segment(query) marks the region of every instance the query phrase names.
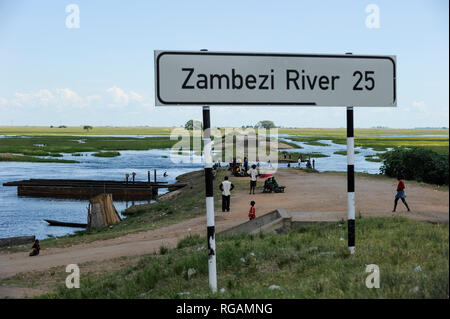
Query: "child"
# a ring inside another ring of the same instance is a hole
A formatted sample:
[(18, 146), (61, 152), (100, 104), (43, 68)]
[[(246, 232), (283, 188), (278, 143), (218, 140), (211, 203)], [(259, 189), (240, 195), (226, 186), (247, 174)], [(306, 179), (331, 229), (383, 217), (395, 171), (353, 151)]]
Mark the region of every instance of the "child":
[(38, 255), (40, 251), (40, 247), (39, 240), (35, 240), (34, 245), (32, 247), (33, 250), (30, 252), (29, 256), (34, 256)]
[(255, 219), (256, 215), (255, 214), (255, 201), (251, 201), (250, 205), (251, 205), (248, 216), (249, 218), (249, 220), (251, 220)]
[(397, 207), (398, 200), (401, 199), (403, 203), (406, 207), (408, 212), (410, 211), (410, 209), (405, 199), (406, 197), (404, 189), (405, 189), (405, 184), (401, 176), (398, 176), (397, 178), (399, 182), (397, 186), (397, 193), (395, 197), (394, 206), (394, 208), (392, 212), (395, 212)]

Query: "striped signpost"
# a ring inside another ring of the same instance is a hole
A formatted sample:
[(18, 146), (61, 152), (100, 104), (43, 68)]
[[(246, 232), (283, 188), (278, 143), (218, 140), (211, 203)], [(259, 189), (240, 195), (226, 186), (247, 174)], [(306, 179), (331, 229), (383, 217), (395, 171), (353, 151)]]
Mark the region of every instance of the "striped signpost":
[(155, 106), (203, 106), (203, 126), (205, 185), (206, 194), (209, 283), (212, 291), (217, 293), (216, 252), (210, 126), (210, 105), (227, 106), (307, 106), (311, 107), (332, 106), (347, 106), (347, 171), (348, 185), (347, 189), (348, 213), (348, 248), (352, 255), (355, 251), (355, 188), (354, 165), (354, 129), (353, 106), (364, 107), (395, 107), (397, 103), (396, 96), (396, 56), (333, 54), (252, 53), (232, 52), (213, 52), (203, 50), (199, 51), (155, 51)]
[(210, 110), (208, 106), (203, 106), (203, 126), (204, 156), (205, 189), (206, 199), (207, 229), (208, 253), (209, 285), (213, 293), (217, 292), (217, 281), (216, 258), (215, 228), (213, 186), (212, 163), (210, 129)]
[(355, 187), (354, 164), (354, 118), (353, 107), (347, 107), (347, 189), (348, 229), (348, 248), (351, 254), (354, 254), (355, 250)]

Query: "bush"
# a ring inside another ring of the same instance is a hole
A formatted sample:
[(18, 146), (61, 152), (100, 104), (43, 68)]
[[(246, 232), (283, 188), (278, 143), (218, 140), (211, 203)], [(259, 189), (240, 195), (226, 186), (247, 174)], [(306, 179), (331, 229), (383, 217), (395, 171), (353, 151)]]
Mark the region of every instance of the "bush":
[(425, 148), (416, 147), (414, 148), (397, 148), (384, 154), (383, 158), (384, 158), (382, 167), (380, 169), (381, 173), (392, 177), (396, 177), (400, 175), (409, 180), (415, 180), (428, 183), (442, 185), (449, 185), (449, 160), (448, 155), (442, 155)]

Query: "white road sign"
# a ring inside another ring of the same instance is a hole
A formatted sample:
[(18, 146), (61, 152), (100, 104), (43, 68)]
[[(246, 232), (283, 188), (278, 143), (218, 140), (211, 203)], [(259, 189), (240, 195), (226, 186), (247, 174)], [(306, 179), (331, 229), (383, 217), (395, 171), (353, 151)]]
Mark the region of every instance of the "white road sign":
[(396, 56), (299, 54), (263, 53), (243, 53), (200, 51), (155, 51), (155, 89), (156, 105), (263, 105), (334, 106), (396, 106)]

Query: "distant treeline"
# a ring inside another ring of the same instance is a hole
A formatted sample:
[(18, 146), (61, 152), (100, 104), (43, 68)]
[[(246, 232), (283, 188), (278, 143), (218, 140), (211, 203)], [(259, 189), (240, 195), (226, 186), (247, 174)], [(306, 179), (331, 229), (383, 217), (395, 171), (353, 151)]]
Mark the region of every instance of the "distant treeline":
[(388, 152), (383, 155), (383, 165), (381, 168), (381, 172), (386, 175), (393, 177), (401, 176), (408, 180), (414, 180), (427, 183), (441, 185), (449, 185), (449, 159), (448, 154), (439, 154), (429, 149), (420, 147), (407, 148), (401, 147)]

